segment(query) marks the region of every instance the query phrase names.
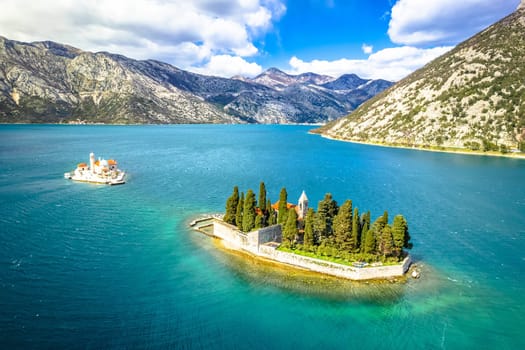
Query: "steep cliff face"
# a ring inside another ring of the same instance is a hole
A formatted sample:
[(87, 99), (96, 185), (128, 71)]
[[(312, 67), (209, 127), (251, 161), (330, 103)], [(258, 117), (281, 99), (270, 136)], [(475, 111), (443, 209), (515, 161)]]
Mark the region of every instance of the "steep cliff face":
[(118, 55), (103, 52), (95, 53), (87, 52), (68, 46), (50, 42), (25, 43), (13, 41), (0, 37), (0, 122), (14, 123), (21, 122), (66, 122), (79, 119), (91, 122), (126, 123), (287, 123), (322, 122), (335, 119), (345, 114), (389, 84), (377, 85), (372, 84), (344, 91), (322, 86), (335, 78), (308, 73), (295, 76), (286, 74), (276, 69), (271, 69), (254, 79), (228, 79), (194, 74), (155, 60), (137, 61)]
[(362, 105), (350, 115), (327, 125), (319, 130), (322, 134), (340, 139), (408, 145), (448, 146), (478, 150), (494, 150), (520, 147), (525, 135), (525, 28), (525, 7), (522, 2), (519, 9), (514, 13), (462, 43), (455, 48), (404, 79), (388, 90), (377, 95)]

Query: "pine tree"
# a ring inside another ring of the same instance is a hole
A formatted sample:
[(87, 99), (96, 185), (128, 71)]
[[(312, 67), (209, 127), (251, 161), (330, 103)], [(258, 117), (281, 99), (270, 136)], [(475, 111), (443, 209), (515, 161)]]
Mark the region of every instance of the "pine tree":
[(347, 251), (352, 251), (356, 246), (351, 242), (352, 228), (352, 201), (347, 199), (339, 209), (338, 214), (334, 217), (333, 222), (333, 230), (335, 237), (336, 247), (340, 252)]
[(223, 218), (223, 221), (230, 224), (235, 225), (236, 221), (236, 212), (239, 200), (239, 195), (238, 188), (236, 185), (233, 190), (233, 194), (227, 199), (226, 206), (226, 210), (225, 214)]
[(260, 183), (259, 194), (259, 198), (258, 205), (260, 210), (264, 213), (266, 210), (266, 190), (264, 182), (262, 182)]
[(353, 209), (355, 210), (354, 211), (352, 219), (352, 235), (351, 237), (352, 243), (354, 250), (358, 250), (360, 246), (361, 234), (361, 229), (359, 221), (359, 212), (357, 207)]
[(244, 202), (244, 194), (242, 191), (241, 194), (237, 207), (236, 212), (236, 217), (235, 222), (236, 226), (240, 229), (242, 229), (243, 212)]
[(255, 216), (256, 199), (253, 190), (249, 189), (246, 194), (244, 201), (243, 213), (242, 224), (242, 232), (248, 232), (252, 231), (255, 226)]
[(285, 224), (287, 220), (288, 209), (287, 206), (287, 192), (285, 188), (283, 187), (280, 192), (279, 202), (277, 223), (281, 224)]
[(309, 208), (305, 217), (304, 222), (304, 244), (305, 250), (310, 251), (312, 250), (315, 244), (315, 240), (313, 224), (314, 220), (315, 213), (313, 209), (314, 208)]
[(297, 214), (294, 208), (290, 208), (288, 211), (287, 220), (283, 230), (283, 243), (285, 247), (292, 247), (296, 237), (298, 233), (297, 222)]

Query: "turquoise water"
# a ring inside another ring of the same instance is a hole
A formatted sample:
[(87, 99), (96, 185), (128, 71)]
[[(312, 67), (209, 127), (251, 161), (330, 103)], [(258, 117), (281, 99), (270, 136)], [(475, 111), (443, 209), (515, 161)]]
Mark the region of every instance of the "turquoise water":
[[(522, 332), (525, 327), (525, 160), (443, 154), (342, 143), (307, 134), (308, 126), (0, 126), (0, 347), (5, 348), (245, 348), (258, 349), (299, 348), (414, 348), (447, 349), (484, 348), (513, 349), (525, 348)], [(225, 200), (234, 185), (257, 190), (260, 181), (265, 180), (270, 198), (276, 201), (281, 186), (286, 186), (292, 201), (305, 189), (313, 206), (329, 191), (341, 203), (349, 197), (362, 210), (370, 209), (374, 219), (387, 209), (391, 215), (402, 212), (407, 218), (415, 247), (412, 253), (423, 270), (422, 278), (404, 283), (363, 284), (311, 276), (279, 269), (217, 249), (212, 240), (186, 228), (193, 218), (206, 213), (223, 211)], [(91, 151), (100, 156), (115, 157), (130, 175), (126, 186), (108, 187), (65, 181), (62, 174), (86, 159)]]

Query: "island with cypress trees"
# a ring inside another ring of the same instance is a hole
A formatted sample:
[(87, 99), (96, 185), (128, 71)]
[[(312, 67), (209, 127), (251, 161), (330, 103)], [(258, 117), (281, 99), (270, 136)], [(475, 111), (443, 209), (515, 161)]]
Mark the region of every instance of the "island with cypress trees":
[(289, 203), (286, 189), (282, 188), (277, 202), (273, 203), (268, 199), (265, 184), (261, 181), (258, 196), (250, 189), (243, 193), (235, 186), (231, 195), (226, 202), (226, 212), (222, 219), (214, 219), (213, 228), (213, 235), (226, 241), (229, 245), (262, 257), (319, 272), (354, 279), (370, 279), (385, 278), (403, 275), (408, 269), (411, 263), (410, 257), (405, 249), (413, 248), (406, 219), (401, 215), (396, 215), (390, 225), (387, 211), (372, 222), (370, 211), (361, 213), (351, 200), (346, 200), (340, 207), (329, 192), (318, 204), (317, 210), (308, 207), (308, 199), (304, 190), (296, 204)]

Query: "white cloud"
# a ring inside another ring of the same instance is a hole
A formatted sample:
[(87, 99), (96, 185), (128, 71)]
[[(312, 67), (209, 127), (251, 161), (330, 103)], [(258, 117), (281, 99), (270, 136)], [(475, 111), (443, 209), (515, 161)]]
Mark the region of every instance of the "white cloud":
[(445, 45), (455, 44), (464, 40), (515, 10), (521, 0), (460, 0), (428, 0), (424, 1), (418, 0), (398, 0), (392, 9), (388, 32), (392, 42), (405, 45)]
[(238, 56), (224, 55), (217, 55), (211, 57), (209, 61), (202, 67), (193, 67), (191, 70), (202, 74), (226, 77), (232, 77), (236, 75), (239, 75), (247, 77), (252, 77), (260, 74), (263, 70), (261, 66), (255, 63), (250, 63)]
[(367, 59), (348, 59), (344, 58), (332, 61), (322, 60), (314, 60), (307, 62), (293, 56), (288, 63), (291, 67), (290, 74), (298, 74), (308, 72), (313, 72), (338, 77), (343, 74), (354, 73), (364, 78), (373, 79), (385, 79), (395, 81), (399, 80), (439, 56), (453, 48), (451, 46), (439, 47), (428, 49), (423, 49), (408, 46), (387, 48), (370, 55)]
[(10, 39), (25, 41), (50, 40), (68, 44), (88, 51), (108, 51), (122, 54), (137, 59), (153, 58), (168, 62), (183, 68), (203, 66), (208, 63), (208, 67), (215, 66), (210, 60), (216, 56), (227, 55), (245, 57), (255, 56), (259, 52), (253, 41), (272, 27), (272, 23), (283, 15), (286, 9), (281, 0), (192, 0), (57, 0), (46, 2), (38, 0), (3, 0), (0, 13), (0, 34)]
[(373, 51), (373, 47), (372, 45), (368, 45), (364, 43), (363, 43), (361, 48), (362, 48), (363, 53), (367, 54), (371, 54)]

